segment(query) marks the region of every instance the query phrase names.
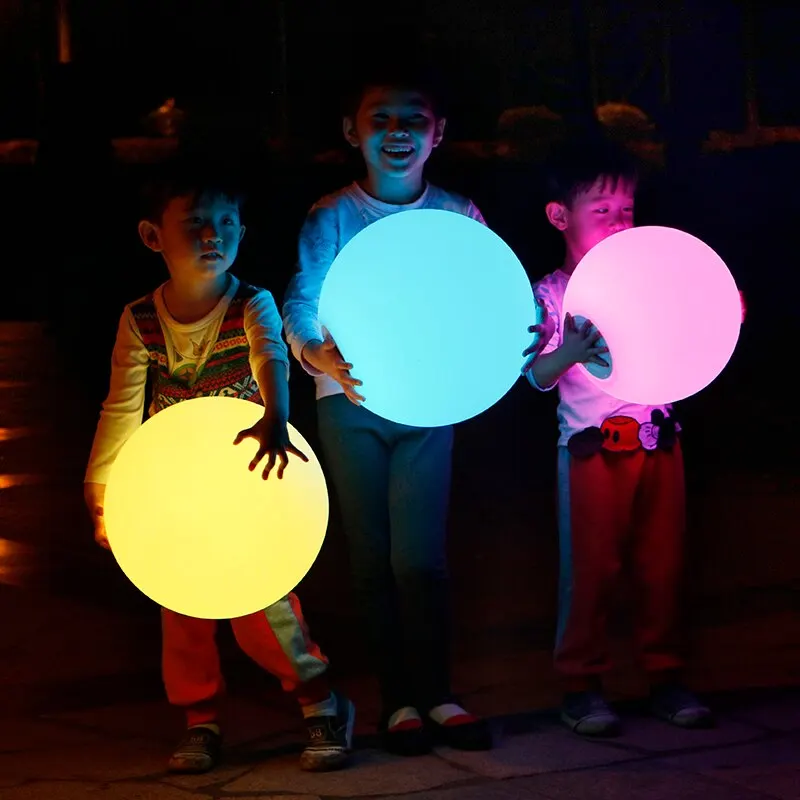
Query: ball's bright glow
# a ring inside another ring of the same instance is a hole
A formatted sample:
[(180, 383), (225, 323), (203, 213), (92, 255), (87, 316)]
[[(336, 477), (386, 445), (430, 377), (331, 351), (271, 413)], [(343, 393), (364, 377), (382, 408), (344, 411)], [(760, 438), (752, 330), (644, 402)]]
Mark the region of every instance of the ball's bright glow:
[(685, 232), (666, 227), (646, 226), (617, 233), (599, 243), (582, 259), (569, 281), (563, 303), (564, 312), (590, 319), (605, 338), (611, 356), (612, 370), (586, 369), (588, 375), (604, 392), (624, 401), (653, 405), (676, 401), (697, 393), (714, 380), (725, 367), (737, 344), (741, 322), (741, 304), (735, 281), (722, 259), (705, 243)]
[(335, 340), (345, 359), (353, 364), (352, 375), (364, 382), (360, 392), (366, 398), (365, 407), (387, 419), (412, 426), (433, 427), (460, 422), (479, 414), (499, 401), (518, 379), (524, 360), (522, 353), (533, 339), (527, 328), (535, 322), (536, 310), (530, 281), (516, 256), (504, 241), (484, 225), (458, 213), (424, 209), (396, 213), (371, 224), (351, 240), (337, 256), (323, 284), (318, 319)]
[(308, 464), (291, 455), (282, 480), (278, 480), (275, 469), (265, 482), (261, 467), (252, 472), (247, 469), (259, 446), (253, 438), (234, 446), (235, 435), (256, 423), (264, 410), (254, 403), (229, 397), (196, 398), (170, 407), (149, 418), (126, 442), (113, 466), (106, 489), (105, 518), (109, 542), (120, 567), (136, 587), (161, 606), (188, 616), (209, 619), (228, 619), (252, 613), (270, 605), (295, 588), (313, 564), (324, 539), (328, 517), (328, 495), (322, 470), (306, 440), (290, 425), (291, 442), (309, 458)]

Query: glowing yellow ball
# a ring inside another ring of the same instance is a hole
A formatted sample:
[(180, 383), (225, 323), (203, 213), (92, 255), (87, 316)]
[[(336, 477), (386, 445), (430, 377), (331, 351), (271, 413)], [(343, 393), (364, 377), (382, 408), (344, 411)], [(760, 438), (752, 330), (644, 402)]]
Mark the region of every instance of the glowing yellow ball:
[(266, 481), (261, 475), (266, 459), (253, 473), (247, 469), (259, 446), (255, 438), (233, 445), (237, 433), (254, 425), (264, 412), (257, 404), (233, 398), (210, 397), (181, 402), (151, 417), (127, 441), (115, 461), (106, 487), (105, 518), (110, 546), (119, 566), (136, 587), (159, 605), (188, 616), (209, 619), (231, 619), (266, 608), (295, 588), (311, 567), (320, 551), (328, 522), (328, 494), (323, 472), (307, 441), (290, 425), (291, 442), (309, 458), (308, 464), (292, 455), (281, 481), (274, 470)]

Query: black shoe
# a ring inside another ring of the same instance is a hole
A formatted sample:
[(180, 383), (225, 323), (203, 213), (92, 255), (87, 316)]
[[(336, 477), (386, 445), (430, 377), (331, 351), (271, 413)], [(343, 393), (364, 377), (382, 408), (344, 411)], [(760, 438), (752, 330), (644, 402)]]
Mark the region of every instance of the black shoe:
[(441, 724), (428, 717), (427, 723), (432, 735), (433, 741), (437, 744), (464, 751), (487, 751), (492, 749), (493, 744), (491, 730), (486, 720), (478, 718), (466, 712), (466, 719), (453, 725)]
[(184, 774), (200, 774), (210, 771), (219, 763), (222, 746), (222, 738), (220, 734), (206, 727), (199, 726), (190, 728), (175, 750), (168, 763), (168, 770), (173, 773)]
[(679, 684), (655, 686), (651, 693), (651, 709), (654, 715), (676, 726), (688, 729), (707, 729), (713, 727), (715, 723), (711, 711), (690, 692)]
[(591, 691), (568, 693), (564, 699), (561, 711), (561, 719), (573, 732), (583, 736), (596, 737), (617, 735), (620, 730), (620, 721), (618, 717), (599, 693)]
[[(389, 753), (405, 757), (409, 757), (425, 755), (431, 752), (433, 744), (429, 731), (424, 726), (420, 716), (419, 724), (412, 727), (389, 729), (388, 722), (396, 711), (385, 715), (380, 727), (380, 731), (383, 748)], [(415, 709), (410, 709), (415, 712), (419, 716)]]
[(333, 695), (337, 706), (337, 715), (307, 718), (308, 743), (300, 758), (300, 766), (302, 770), (319, 772), (336, 770), (342, 767), (349, 759), (352, 748), (352, 742), (355, 717), (355, 708), (352, 701), (334, 691)]

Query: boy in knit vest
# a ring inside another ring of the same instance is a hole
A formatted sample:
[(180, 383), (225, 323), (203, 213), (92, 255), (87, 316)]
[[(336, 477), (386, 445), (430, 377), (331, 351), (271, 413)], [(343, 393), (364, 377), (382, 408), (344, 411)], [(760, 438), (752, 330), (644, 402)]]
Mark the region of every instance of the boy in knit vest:
[[(96, 542), (109, 549), (103, 518), (103, 502), (109, 471), (122, 446), (142, 422), (148, 374), (152, 382), (151, 416), (172, 404), (202, 396), (225, 396), (241, 398), (264, 406), (264, 415), (253, 427), (238, 434), (235, 444), (252, 437), (261, 445), (249, 468), (254, 471), (263, 461), (264, 480), (275, 470), (279, 479), (287, 466), (289, 454), (307, 460), (290, 442), (287, 427), (289, 401), (287, 349), (281, 337), (282, 322), (270, 292), (240, 282), (230, 271), (246, 228), (240, 222), (241, 195), (220, 175), (213, 174), (208, 166), (178, 159), (149, 188), (144, 218), (138, 225), (143, 244), (164, 258), (170, 278), (152, 293), (124, 308), (112, 356), (110, 390), (102, 408), (85, 479), (85, 496), (94, 524)], [(262, 611), (232, 621), (233, 631), (242, 649), (298, 699), (308, 730), (308, 744), (301, 757), (301, 769), (321, 771), (341, 767), (349, 757), (355, 712), (351, 701), (330, 690), (327, 681), (327, 660), (308, 634), (298, 599), (292, 593)], [(192, 618), (162, 608), (163, 676), (168, 699), (186, 712), (187, 731), (169, 762), (171, 772), (204, 773), (218, 764), (222, 742), (218, 719), (218, 700), (225, 689), (216, 642), (217, 621)]]

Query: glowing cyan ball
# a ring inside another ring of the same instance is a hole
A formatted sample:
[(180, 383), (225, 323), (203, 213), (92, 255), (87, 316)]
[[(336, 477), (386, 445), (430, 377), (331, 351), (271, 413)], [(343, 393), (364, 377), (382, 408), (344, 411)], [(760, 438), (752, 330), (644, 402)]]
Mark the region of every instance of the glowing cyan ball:
[(291, 455), (281, 481), (274, 470), (266, 481), (261, 476), (266, 460), (251, 473), (247, 467), (258, 449), (257, 441), (249, 438), (234, 447), (233, 442), (239, 432), (256, 424), (264, 409), (253, 403), (231, 397), (196, 398), (167, 408), (147, 420), (125, 444), (114, 463), (106, 489), (105, 518), (110, 547), (121, 569), (136, 587), (161, 606), (189, 616), (207, 619), (231, 619), (263, 609), (293, 590), (314, 563), (323, 542), (328, 519), (328, 494), (322, 470), (306, 440), (290, 425), (289, 432), (293, 444), (309, 458), (308, 464)]
[(563, 304), (563, 312), (590, 319), (604, 337), (611, 361), (611, 369), (583, 365), (590, 379), (606, 393), (623, 401), (654, 405), (677, 401), (699, 392), (713, 381), (726, 366), (737, 344), (741, 323), (741, 303), (736, 283), (722, 259), (705, 243), (685, 232), (666, 227), (646, 226), (617, 233), (599, 243), (581, 260), (568, 283)]
[(483, 412), (502, 398), (518, 379), (524, 362), (522, 351), (532, 342), (528, 327), (536, 321), (536, 309), (530, 281), (517, 257), (502, 239), (482, 224), (456, 212), (424, 209), (393, 214), (371, 224), (351, 240), (338, 255), (324, 280), (319, 305), (319, 320), (336, 342), (344, 358), (353, 364), (352, 374), (364, 383), (358, 392), (366, 398), (365, 407), (386, 419), (411, 426), (434, 427), (460, 422)]

